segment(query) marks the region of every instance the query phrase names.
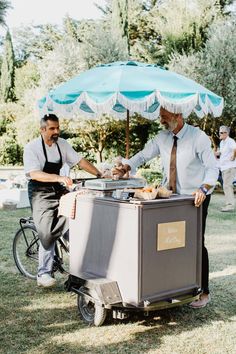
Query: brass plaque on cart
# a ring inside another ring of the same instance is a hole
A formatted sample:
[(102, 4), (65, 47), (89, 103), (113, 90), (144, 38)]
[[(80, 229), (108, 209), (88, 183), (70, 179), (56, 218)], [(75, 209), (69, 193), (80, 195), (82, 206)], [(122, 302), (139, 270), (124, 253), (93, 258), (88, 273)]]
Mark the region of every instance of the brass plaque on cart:
[(162, 223), (157, 225), (157, 251), (172, 249), (181, 248), (181, 247), (185, 247), (186, 228), (185, 221), (180, 221), (176, 222)]

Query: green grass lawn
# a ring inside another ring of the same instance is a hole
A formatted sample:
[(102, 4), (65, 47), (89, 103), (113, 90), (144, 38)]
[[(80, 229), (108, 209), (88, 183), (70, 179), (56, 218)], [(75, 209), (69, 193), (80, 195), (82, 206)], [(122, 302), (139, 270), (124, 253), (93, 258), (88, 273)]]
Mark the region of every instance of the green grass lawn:
[(15, 267), (11, 250), (14, 233), (18, 226), (19, 217), (27, 215), (30, 210), (24, 209), (13, 211), (0, 211), (1, 222), (0, 269), (1, 308), (0, 315), (1, 324), (0, 335), (0, 353), (9, 354), (23, 353), (27, 354), (88, 353), (126, 353), (171, 354), (196, 353), (217, 354), (236, 353), (236, 235), (236, 213), (220, 213), (220, 208), (224, 202), (223, 194), (214, 194), (211, 202), (206, 233), (206, 243), (209, 251), (210, 263), (210, 285), (212, 297), (212, 301), (209, 306), (203, 309), (194, 310), (184, 306), (152, 313), (151, 317), (145, 317), (141, 314), (131, 316), (127, 321), (110, 320), (101, 327), (89, 327), (80, 321), (77, 313), (76, 296), (71, 293), (65, 292), (63, 286), (66, 277), (60, 275), (57, 287), (50, 290), (45, 290), (36, 287), (35, 281), (28, 280), (20, 275)]

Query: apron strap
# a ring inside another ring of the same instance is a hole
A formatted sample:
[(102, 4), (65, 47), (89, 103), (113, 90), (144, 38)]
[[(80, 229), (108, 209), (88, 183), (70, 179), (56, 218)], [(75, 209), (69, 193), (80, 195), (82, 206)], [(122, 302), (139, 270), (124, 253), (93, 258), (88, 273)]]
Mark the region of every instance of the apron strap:
[[(41, 136), (42, 141), (42, 145), (44, 153), (44, 155), (47, 163), (48, 161), (48, 159), (45, 145), (42, 135)], [(60, 162), (59, 162), (61, 165), (62, 167), (62, 155), (58, 144), (57, 143), (57, 142), (54, 143), (56, 144), (60, 157)]]

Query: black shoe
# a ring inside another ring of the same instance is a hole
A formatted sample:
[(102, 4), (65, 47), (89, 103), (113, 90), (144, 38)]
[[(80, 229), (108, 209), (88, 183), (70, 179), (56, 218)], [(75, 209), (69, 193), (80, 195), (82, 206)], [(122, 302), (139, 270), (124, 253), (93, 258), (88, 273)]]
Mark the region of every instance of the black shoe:
[(65, 241), (69, 242), (69, 230), (68, 230), (62, 235), (64, 236), (62, 236)]

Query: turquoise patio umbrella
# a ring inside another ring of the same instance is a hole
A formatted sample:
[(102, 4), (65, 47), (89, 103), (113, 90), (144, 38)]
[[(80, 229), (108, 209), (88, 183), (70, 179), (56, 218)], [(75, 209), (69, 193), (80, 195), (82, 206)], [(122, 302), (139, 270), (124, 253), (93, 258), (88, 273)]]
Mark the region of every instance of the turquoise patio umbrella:
[(88, 119), (97, 119), (103, 114), (107, 114), (112, 116), (116, 119), (127, 119), (126, 150), (128, 156), (129, 144), (129, 136), (128, 132), (129, 122), (129, 116), (136, 112), (146, 118), (153, 120), (158, 118), (161, 106), (174, 113), (182, 113), (186, 118), (193, 110), (199, 118), (211, 113), (215, 118), (222, 114), (223, 106), (223, 98), (215, 94), (201, 85), (186, 77), (165, 69), (157, 65), (142, 63), (134, 61), (128, 61), (124, 62), (117, 62), (100, 65), (86, 71), (53, 89), (44, 97), (39, 102), (40, 116), (51, 113), (66, 118), (74, 118), (82, 115)]

